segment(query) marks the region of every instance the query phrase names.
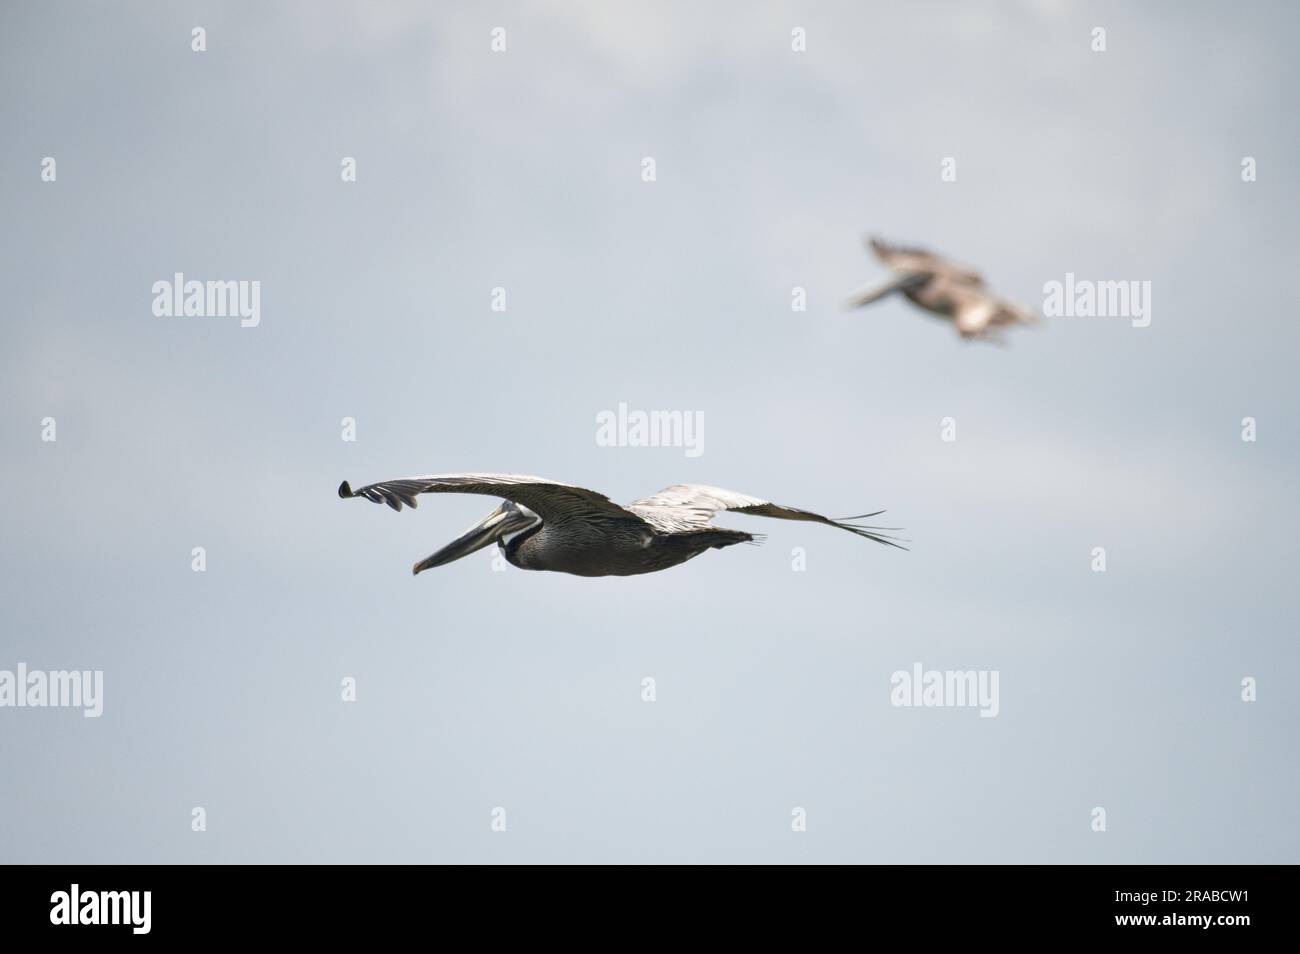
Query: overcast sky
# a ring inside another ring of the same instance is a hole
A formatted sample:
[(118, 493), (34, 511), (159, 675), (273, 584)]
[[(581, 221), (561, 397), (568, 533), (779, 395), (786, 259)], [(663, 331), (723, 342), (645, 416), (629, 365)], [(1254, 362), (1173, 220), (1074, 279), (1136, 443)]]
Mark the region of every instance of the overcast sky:
[[(0, 708), (0, 860), (26, 862), (447, 861), (1300, 862), (1298, 761), (1296, 309), (1298, 9), (1288, 3), (1040, 3), (7, 3), (0, 7), (0, 278), (7, 295), (0, 363), (0, 669), (103, 670), (103, 716), (52, 708)], [(711, 484), (836, 516), (885, 508), (914, 544), (906, 554), (824, 527), (725, 514), (720, 523), (769, 535), (653, 576), (599, 579), (493, 568), (491, 550), (413, 578), (409, 568), (495, 506), (483, 497), (429, 496), (413, 514), (337, 499), (336, 485), (463, 469), (543, 474), (630, 501), (680, 481)], [(1066, 279), (1151, 282), (1151, 321), (1062, 317), (1013, 333), (1006, 348), (970, 343), (901, 300), (845, 313), (839, 301), (884, 272), (859, 241), (868, 231), (973, 262), (1006, 297), (1041, 309), (1044, 283)], [(154, 317), (152, 284), (185, 278), (260, 282), (260, 322)], [(923, 668), (998, 672), (1000, 712), (891, 705), (891, 673)], [(619, 406), (702, 416), (703, 450), (598, 446), (596, 416)]]

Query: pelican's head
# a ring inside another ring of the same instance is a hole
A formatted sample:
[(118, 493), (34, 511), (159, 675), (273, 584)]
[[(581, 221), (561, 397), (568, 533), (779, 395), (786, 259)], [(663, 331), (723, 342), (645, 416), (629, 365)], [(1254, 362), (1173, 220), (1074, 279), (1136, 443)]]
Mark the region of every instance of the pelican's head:
[(509, 539), (520, 533), (540, 526), (543, 519), (526, 507), (507, 500), (454, 541), (412, 567), (414, 574), (452, 562), (497, 542), (504, 548)]

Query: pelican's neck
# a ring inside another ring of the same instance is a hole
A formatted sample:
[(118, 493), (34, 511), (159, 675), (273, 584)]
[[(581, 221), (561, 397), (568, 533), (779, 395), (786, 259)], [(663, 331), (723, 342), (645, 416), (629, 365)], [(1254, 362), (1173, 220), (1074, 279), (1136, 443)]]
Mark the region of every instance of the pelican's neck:
[(498, 545), (503, 552), (507, 561), (520, 568), (529, 568), (520, 560), (521, 554), (519, 549), (543, 527), (543, 521), (538, 520), (535, 524), (498, 539)]

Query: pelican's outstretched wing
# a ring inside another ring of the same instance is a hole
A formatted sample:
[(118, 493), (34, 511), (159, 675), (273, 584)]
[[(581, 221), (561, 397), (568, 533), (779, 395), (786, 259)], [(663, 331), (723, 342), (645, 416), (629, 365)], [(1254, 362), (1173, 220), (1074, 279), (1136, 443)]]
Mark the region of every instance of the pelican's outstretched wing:
[(941, 277), (960, 284), (983, 286), (984, 280), (980, 272), (971, 266), (950, 260), (924, 249), (890, 244), (873, 237), (867, 240), (868, 246), (880, 260), (895, 271), (921, 273), (931, 277)]
[(916, 272), (904, 272), (880, 284), (866, 287), (852, 294), (845, 302), (845, 308), (859, 307), (876, 301), (890, 294), (927, 283), (930, 279), (929, 275)]
[(416, 495), (424, 493), (461, 493), (485, 495), (509, 500), (527, 507), (548, 522), (557, 523), (568, 519), (615, 518), (630, 521), (640, 521), (639, 517), (609, 500), (606, 496), (590, 490), (533, 476), (500, 474), (464, 473), (423, 476), (391, 480), (364, 486), (354, 491), (345, 480), (338, 489), (339, 497), (363, 497), (377, 503), (386, 503), (399, 512), (403, 506), (417, 507)]
[(804, 510), (786, 507), (723, 489), (699, 485), (673, 485), (653, 495), (630, 504), (627, 508), (661, 532), (671, 533), (702, 529), (708, 526), (714, 515), (723, 510), (782, 519), (816, 522), (843, 529), (883, 544), (905, 549), (897, 540), (878, 531), (898, 529), (875, 527), (847, 522), (874, 516), (884, 511), (836, 520)]

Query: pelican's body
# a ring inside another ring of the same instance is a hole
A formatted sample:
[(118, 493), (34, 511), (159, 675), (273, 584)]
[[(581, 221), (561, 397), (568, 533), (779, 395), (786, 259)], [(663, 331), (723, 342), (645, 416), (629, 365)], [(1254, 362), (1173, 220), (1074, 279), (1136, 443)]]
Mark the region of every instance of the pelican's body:
[(881, 529), (831, 519), (716, 488), (679, 484), (624, 507), (593, 491), (535, 477), (492, 474), (448, 474), (385, 481), (353, 490), (346, 481), (339, 488), (340, 497), (363, 497), (401, 510), (404, 506), (415, 507), (417, 494), (436, 492), (471, 493), (502, 497), (507, 501), (453, 543), (414, 566), (415, 573), (453, 561), (496, 541), (508, 562), (522, 569), (562, 572), (582, 576), (624, 576), (659, 571), (684, 562), (706, 551), (756, 540), (752, 533), (711, 526), (710, 520), (718, 511), (729, 510), (779, 518), (825, 523), (895, 547), (894, 539), (876, 532)]
[(961, 337), (995, 340), (1003, 327), (1037, 322), (1037, 317), (1022, 307), (994, 296), (987, 287), (982, 276), (974, 269), (919, 249), (892, 246), (873, 238), (868, 244), (877, 257), (896, 274), (888, 282), (858, 292), (845, 303), (849, 307), (861, 307), (898, 292), (926, 311), (952, 321)]
[(625, 525), (615, 522), (586, 526), (575, 532), (576, 528), (549, 529), (544, 522), (532, 531), (525, 531), (509, 541), (498, 541), (506, 561), (522, 569), (562, 572), (582, 576), (626, 576), (658, 571), (680, 564), (712, 548), (720, 548), (754, 539), (752, 535), (744, 532), (715, 529), (673, 534), (656, 533), (631, 523)]

